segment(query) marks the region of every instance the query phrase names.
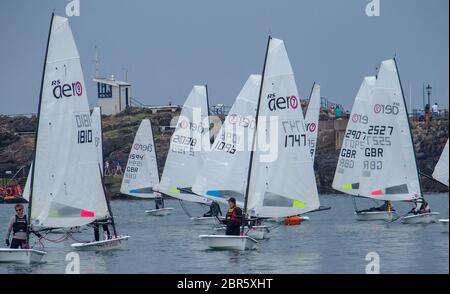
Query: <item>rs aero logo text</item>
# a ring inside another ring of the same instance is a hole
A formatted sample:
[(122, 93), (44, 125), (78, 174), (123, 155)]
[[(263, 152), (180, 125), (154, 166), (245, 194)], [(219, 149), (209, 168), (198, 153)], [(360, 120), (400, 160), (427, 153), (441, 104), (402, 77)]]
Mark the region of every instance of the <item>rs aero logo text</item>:
[(299, 105), (299, 100), (296, 96), (292, 96), (278, 97), (275, 93), (267, 95), (267, 98), (269, 110), (272, 111), (288, 109), (297, 109)]
[(83, 87), (80, 81), (78, 81), (71, 83), (64, 83), (64, 84), (59, 80), (54, 80), (56, 81), (52, 81), (51, 85), (53, 86), (53, 90), (52, 92), (54, 96), (54, 98), (59, 99), (63, 98), (64, 97), (81, 96), (83, 93)]

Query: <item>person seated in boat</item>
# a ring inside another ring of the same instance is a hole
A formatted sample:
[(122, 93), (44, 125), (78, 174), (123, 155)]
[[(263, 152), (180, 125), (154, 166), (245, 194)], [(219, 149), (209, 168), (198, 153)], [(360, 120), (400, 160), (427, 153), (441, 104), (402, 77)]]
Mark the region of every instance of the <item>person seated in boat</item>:
[(210, 203), (210, 207), (209, 211), (204, 214), (203, 217), (219, 217), (219, 215), (222, 216), (222, 212), (220, 206), (216, 201), (212, 201), (211, 205)]
[[(24, 213), (24, 206), (21, 204), (15, 204), (15, 211), (16, 211), (15, 215), (11, 217), (6, 235), (5, 240), (6, 245), (13, 249), (22, 248), (22, 249), (26, 248), (27, 238), (27, 228), (28, 226), (27, 217)], [(30, 231), (38, 237), (41, 238), (42, 236), (38, 232)], [(10, 244), (9, 237), (12, 231), (13, 238)]]
[(384, 203), (379, 207), (373, 209), (373, 211), (384, 211), (391, 212), (395, 211), (395, 210), (392, 205), (391, 201), (384, 201)]
[(106, 238), (103, 239), (110, 239), (111, 237), (108, 224), (109, 225), (110, 224), (109, 219), (103, 219), (101, 220), (97, 220), (93, 222), (94, 231), (94, 235), (95, 241), (100, 241), (100, 225), (102, 226), (103, 232), (106, 232)]
[(242, 210), (238, 207), (236, 205), (236, 200), (233, 196), (228, 200), (229, 208), (227, 212), (226, 217), (223, 221), (223, 222), (226, 226), (226, 235), (234, 235), (239, 236), (240, 234), (240, 230), (242, 223), (243, 215)]
[(365, 212), (374, 212), (381, 211), (394, 212), (395, 210), (392, 205), (391, 201), (384, 201), (384, 202), (381, 206), (377, 207), (372, 207), (368, 209), (362, 210), (357, 210), (356, 212), (360, 213)]
[[(419, 214), (430, 213), (431, 211), (431, 209), (428, 203), (423, 199), (419, 201), (414, 201), (415, 205), (415, 207), (413, 207), (409, 213), (410, 214), (418, 215)], [(421, 204), (419, 207), (419, 202), (421, 202)]]
[(162, 194), (156, 192), (155, 195), (158, 197), (156, 198), (155, 199), (155, 209), (160, 209), (164, 208), (164, 200)]

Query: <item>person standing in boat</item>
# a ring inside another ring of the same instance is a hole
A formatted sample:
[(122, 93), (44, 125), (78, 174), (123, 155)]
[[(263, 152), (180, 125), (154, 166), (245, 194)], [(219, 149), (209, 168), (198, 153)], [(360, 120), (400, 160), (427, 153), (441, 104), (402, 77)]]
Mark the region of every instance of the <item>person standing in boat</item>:
[(164, 208), (164, 199), (161, 193), (157, 192), (155, 192), (155, 196), (156, 194), (157, 198), (155, 198), (155, 209), (160, 209)]
[(94, 231), (94, 235), (95, 241), (100, 241), (100, 226), (102, 226), (103, 232), (104, 234), (106, 231), (106, 236), (103, 236), (103, 239), (106, 240), (111, 238), (111, 237), (108, 225), (110, 224), (110, 223), (109, 219), (104, 219), (100, 220), (97, 220), (93, 222)]
[(219, 217), (219, 215), (222, 216), (222, 212), (220, 207), (218, 203), (216, 201), (212, 201), (212, 203), (210, 205), (210, 210), (203, 215), (203, 217)]
[(242, 223), (243, 215), (242, 210), (238, 207), (236, 205), (236, 200), (233, 196), (228, 200), (229, 208), (227, 212), (225, 220), (223, 220), (223, 223), (226, 224), (226, 235), (234, 235), (239, 236), (240, 234), (240, 230)]
[[(5, 240), (6, 245), (13, 249), (21, 248), (23, 249), (27, 247), (27, 228), (28, 226), (27, 217), (24, 213), (24, 206), (21, 204), (15, 204), (15, 211), (16, 211), (15, 215), (11, 217), (6, 235)], [(38, 232), (30, 231), (40, 238), (42, 237)], [(9, 237), (12, 231), (13, 237), (11, 243), (9, 241)]]

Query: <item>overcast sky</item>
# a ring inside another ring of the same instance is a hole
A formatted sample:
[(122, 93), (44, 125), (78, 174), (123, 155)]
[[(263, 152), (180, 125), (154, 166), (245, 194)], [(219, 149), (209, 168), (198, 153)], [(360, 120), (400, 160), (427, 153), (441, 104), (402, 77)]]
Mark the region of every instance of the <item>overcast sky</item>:
[[(127, 69), (133, 97), (146, 104), (182, 104), (194, 84), (208, 84), (210, 104), (222, 103), (230, 106), (249, 75), (255, 73), (261, 73), (268, 33), (285, 41), (301, 97), (306, 99), (315, 80), (321, 85), (322, 96), (350, 108), (364, 76), (375, 74), (378, 64), (396, 54), (403, 86), (409, 103), (409, 89), (412, 89), (413, 108), (422, 106), (422, 82), (430, 83), (433, 87), (433, 101), (448, 108), (449, 86), (449, 0), (380, 0), (381, 16), (369, 17), (364, 13), (368, 0), (129, 0), (80, 0), (80, 16), (70, 17), (70, 23), (80, 53), (91, 107), (96, 105), (96, 88), (92, 80), (95, 73), (94, 46), (97, 46), (101, 61), (100, 76), (113, 75), (123, 80)], [(65, 16), (66, 0), (0, 0), (0, 114), (7, 114), (36, 112), (50, 16), (54, 8), (56, 14)]]

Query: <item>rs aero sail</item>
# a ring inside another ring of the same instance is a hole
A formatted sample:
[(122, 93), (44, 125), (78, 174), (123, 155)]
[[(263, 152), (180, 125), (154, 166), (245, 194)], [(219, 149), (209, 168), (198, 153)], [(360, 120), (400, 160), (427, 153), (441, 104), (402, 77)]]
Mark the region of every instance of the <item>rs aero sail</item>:
[[(160, 179), (157, 161), (156, 151), (151, 123), (149, 119), (143, 119), (135, 136), (129, 155), (127, 164), (120, 189), (121, 193), (136, 197), (142, 198), (155, 199), (155, 203), (164, 203), (161, 195), (157, 192)], [(146, 213), (152, 215), (161, 216), (168, 215), (173, 208), (159, 207), (159, 206), (154, 209), (146, 210)]]

